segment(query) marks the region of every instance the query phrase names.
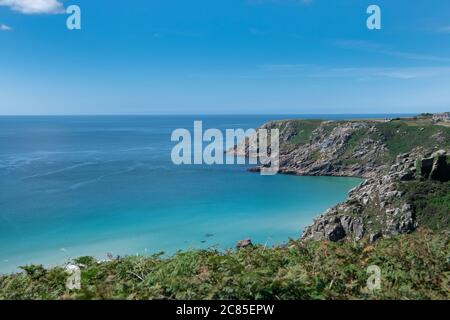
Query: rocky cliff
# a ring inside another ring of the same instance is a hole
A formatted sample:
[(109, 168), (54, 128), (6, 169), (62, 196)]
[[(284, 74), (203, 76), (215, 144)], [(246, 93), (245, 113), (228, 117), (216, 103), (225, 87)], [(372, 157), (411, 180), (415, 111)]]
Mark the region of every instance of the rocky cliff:
[[(450, 166), (448, 162), (450, 158), (443, 149), (432, 154), (421, 154), (416, 151), (398, 156), (395, 162), (386, 173), (382, 171), (366, 180), (357, 187), (350, 191), (346, 201), (330, 209), (314, 221), (313, 225), (308, 227), (302, 235), (302, 239), (325, 239), (336, 241), (346, 238), (357, 240), (365, 238), (372, 242), (382, 237), (388, 237), (413, 231), (418, 227), (420, 219), (426, 221), (428, 217), (419, 217), (417, 207), (407, 191), (407, 186), (414, 182), (420, 182), (427, 183), (430, 199), (434, 196), (431, 187), (435, 184), (440, 186), (450, 180)], [(445, 204), (443, 209), (447, 208), (447, 221), (450, 214), (449, 203)], [(432, 212), (425, 212), (429, 216)]]
[[(449, 163), (450, 137), (450, 127), (443, 125), (435, 125), (428, 116), (404, 119), (341, 121), (297, 120), (275, 121), (264, 124), (261, 128), (268, 129), (278, 128), (280, 132), (280, 172), (290, 174), (362, 177), (366, 179), (359, 186), (350, 191), (346, 201), (331, 208), (319, 217), (303, 232), (302, 239), (327, 239), (334, 242), (344, 239), (375, 241), (380, 238), (411, 232), (417, 228), (420, 223), (437, 220), (421, 211), (421, 218), (418, 214), (419, 209), (424, 209), (440, 215), (439, 226), (447, 225), (450, 214), (450, 206), (448, 197), (450, 169)], [(425, 200), (437, 197), (437, 209), (420, 203), (421, 208), (415, 203), (417, 196), (415, 189), (419, 187), (427, 194), (422, 194)], [(231, 152), (241, 155), (248, 155), (248, 147), (243, 143), (234, 148)]]

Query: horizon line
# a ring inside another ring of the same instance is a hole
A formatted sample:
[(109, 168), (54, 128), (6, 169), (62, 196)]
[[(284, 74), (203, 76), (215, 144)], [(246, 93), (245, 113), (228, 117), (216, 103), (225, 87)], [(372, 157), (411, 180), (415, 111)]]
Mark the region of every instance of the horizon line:
[(0, 114), (0, 117), (42, 117), (46, 116), (59, 117), (82, 116), (276, 116), (293, 115), (308, 116), (319, 115), (317, 116), (326, 115), (417, 115), (429, 113), (432, 114), (436, 112), (413, 112), (411, 113), (241, 113), (219, 113), (215, 114), (201, 113), (183, 113), (179, 114), (157, 113), (147, 113), (137, 114), (129, 113), (131, 114), (123, 113), (110, 113), (88, 114), (90, 113), (82, 114)]

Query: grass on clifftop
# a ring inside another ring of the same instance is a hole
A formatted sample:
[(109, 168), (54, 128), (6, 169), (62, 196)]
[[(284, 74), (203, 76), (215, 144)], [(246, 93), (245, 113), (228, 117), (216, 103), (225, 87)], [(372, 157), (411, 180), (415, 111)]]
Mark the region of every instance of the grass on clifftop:
[(411, 203), (414, 207), (419, 225), (435, 230), (450, 230), (450, 182), (441, 183), (443, 182), (425, 180), (427, 181), (415, 181), (405, 182), (401, 184), (401, 187), (404, 192), (408, 203)]
[[(353, 157), (354, 150), (359, 147), (364, 140), (369, 139), (376, 141), (380, 141), (386, 145), (387, 149), (387, 153), (380, 159), (372, 159), (381, 165), (394, 160), (397, 155), (408, 152), (417, 147), (422, 147), (426, 149), (450, 149), (450, 127), (433, 123), (429, 118), (403, 118), (389, 121), (370, 121), (377, 130), (373, 132), (367, 128), (361, 128), (356, 130), (352, 134), (347, 142), (345, 154), (342, 155), (343, 162), (347, 164), (357, 164), (359, 160)], [(321, 134), (326, 136), (330, 134), (334, 128), (349, 121), (328, 121), (304, 119), (306, 120), (296, 120), (282, 121), (278, 122), (279, 128), (281, 132), (288, 136), (288, 144), (291, 146), (298, 146), (310, 143), (312, 141), (313, 133), (317, 128), (321, 127)], [(362, 122), (368, 120), (352, 120), (356, 122)]]
[[(0, 277), (0, 299), (449, 299), (450, 271), (450, 247), (448, 234), (422, 230), (416, 233), (383, 240), (372, 245), (345, 243), (291, 241), (287, 246), (270, 249), (261, 246), (223, 253), (211, 250), (181, 252), (169, 258), (163, 258), (159, 255), (148, 257), (127, 257), (100, 263), (89, 257), (79, 258), (76, 263), (82, 264), (82, 290), (69, 292), (65, 287), (67, 275), (61, 267), (46, 270), (41, 266), (28, 266), (23, 273)], [(373, 292), (367, 290), (366, 283), (369, 276), (366, 271), (369, 265), (376, 265), (381, 268), (381, 290)]]
[(395, 158), (398, 154), (409, 152), (414, 148), (419, 146), (427, 148), (431, 148), (436, 147), (440, 149), (446, 149), (450, 147), (450, 128), (421, 121), (401, 119), (379, 124), (375, 127), (382, 133), (383, 140), (384, 140), (389, 151), (391, 158)]

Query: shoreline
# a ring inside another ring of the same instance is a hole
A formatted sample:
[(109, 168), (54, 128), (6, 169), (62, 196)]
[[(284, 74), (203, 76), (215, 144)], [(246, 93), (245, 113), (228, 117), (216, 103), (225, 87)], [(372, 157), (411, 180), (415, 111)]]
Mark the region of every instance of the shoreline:
[[(268, 212), (274, 212), (269, 215), (264, 214), (255, 214), (260, 210), (256, 208), (252, 210), (257, 220), (262, 220), (255, 225), (253, 217), (244, 223), (241, 229), (251, 230), (253, 225), (255, 230), (260, 228), (259, 224), (263, 229), (273, 225), (277, 227), (270, 227), (273, 231), (268, 230), (263, 238), (257, 235), (253, 237), (252, 232), (248, 232), (232, 237), (228, 236), (228, 231), (224, 230), (217, 234), (205, 225), (203, 234), (214, 233), (213, 237), (202, 239), (202, 231), (192, 237), (189, 244), (177, 245), (169, 245), (170, 249), (164, 249), (168, 258), (180, 250), (199, 249), (204, 249), (211, 246), (220, 245), (220, 251), (224, 252), (230, 249), (234, 248), (236, 242), (247, 237), (251, 237), (254, 243), (269, 243), (270, 247), (284, 244), (291, 238), (299, 239), (302, 229), (308, 225), (324, 210), (335, 204), (345, 200), (348, 192), (352, 187), (360, 184), (362, 180), (354, 177), (302, 177), (298, 176), (292, 181), (294, 185), (298, 184), (299, 187), (310, 185), (309, 178), (313, 178), (315, 182), (313, 185), (324, 183), (329, 188), (333, 188), (333, 184), (337, 186), (343, 183), (350, 186), (342, 190), (342, 194), (336, 202), (330, 203), (326, 206), (319, 203), (305, 207), (301, 204), (302, 202), (295, 201), (296, 205), (304, 207), (299, 211), (294, 208), (281, 209), (284, 213), (280, 216), (269, 208)], [(129, 238), (125, 233), (120, 238), (114, 237), (87, 245), (90, 247), (93, 245), (94, 250), (89, 253), (70, 253), (74, 251), (81, 252), (86, 246), (82, 244), (73, 247), (65, 245), (64, 252), (58, 249), (47, 251), (53, 257), (49, 263), (44, 262), (49, 259), (29, 259), (30, 263), (35, 264), (44, 264), (44, 266), (52, 267), (64, 265), (72, 260), (85, 255), (93, 256), (99, 260), (104, 260), (108, 252), (112, 252), (114, 256), (132, 256), (138, 254), (142, 255), (160, 252), (164, 246), (156, 246), (152, 247), (150, 243), (155, 242), (158, 236), (156, 234), (153, 241), (145, 241), (145, 243), (149, 243), (147, 253), (143, 244), (140, 250), (129, 250), (124, 242), (127, 242)], [(6, 268), (10, 270), (0, 272), (1, 275), (20, 272), (19, 265)], [(289, 233), (291, 235), (279, 236), (274, 240), (270, 240), (273, 233)], [(136, 244), (141, 235), (149, 235), (154, 233), (141, 231), (143, 233), (136, 234)], [(173, 236), (169, 234), (160, 236), (161, 239), (169, 239)], [(298, 220), (298, 226), (292, 228), (293, 220)], [(325, 180), (317, 180), (314, 178), (331, 178), (331, 181)], [(298, 181), (297, 178), (306, 178), (307, 181), (302, 180)], [(112, 243), (117, 242), (117, 245), (102, 245)], [(119, 247), (124, 247), (120, 250), (110, 249)], [(288, 232), (284, 225), (293, 231)], [(209, 241), (206, 243), (201, 243), (205, 239)], [(136, 247), (134, 243), (128, 247)], [(56, 257), (61, 255), (66, 255), (62, 258)], [(251, 174), (243, 171), (244, 175)], [(130, 240), (135, 241), (133, 236)], [(293, 206), (289, 203), (289, 207)]]
[[(300, 140), (304, 145), (298, 145), (294, 148), (289, 146), (283, 150), (282, 159), (284, 163), (279, 173), (287, 176), (310, 177), (327, 177), (352, 178), (361, 180), (354, 188), (350, 189), (344, 199), (326, 208), (322, 213), (318, 212), (314, 217), (312, 225), (306, 225), (306, 230), (300, 235), (303, 240), (312, 239), (316, 240), (325, 239), (336, 241), (346, 238), (357, 240), (368, 239), (373, 242), (382, 237), (411, 232), (418, 227), (409, 204), (402, 199), (402, 192), (397, 189), (396, 185), (399, 176), (408, 176), (411, 181), (413, 177), (408, 173), (420, 157), (437, 157), (432, 154), (422, 150), (406, 154), (398, 154), (395, 161), (382, 163), (378, 165), (373, 164), (367, 167), (360, 163), (348, 166), (336, 165), (316, 157), (315, 145), (329, 152), (337, 155), (333, 161), (339, 163), (353, 137), (359, 130), (371, 135), (378, 129), (365, 121), (357, 119), (350, 121), (319, 121), (310, 132), (311, 138)], [(311, 126), (311, 122), (307, 120), (279, 120), (266, 123), (262, 127), (282, 126), (283, 131), (281, 138), (285, 143), (293, 139), (297, 142), (296, 133), (299, 129), (298, 125)], [(366, 140), (359, 140), (364, 146), (363, 159), (387, 150), (385, 142), (381, 143), (375, 140), (366, 145)], [(372, 203), (392, 215), (395, 220), (388, 220), (383, 216), (367, 216), (363, 214), (366, 206)], [(379, 224), (385, 224), (385, 229), (371, 229), (365, 219), (381, 219)], [(388, 122), (382, 121), (381, 124), (395, 125), (404, 122), (416, 121), (416, 118), (406, 118)], [(300, 162), (300, 170), (297, 166), (299, 159), (306, 159), (306, 169), (302, 168), (303, 162)], [(384, 197), (384, 193), (390, 196), (382, 203), (377, 199)], [(247, 171), (257, 171), (257, 168), (251, 168)], [(401, 204), (393, 202), (398, 200), (402, 200)], [(356, 144), (356, 152), (361, 152)], [(238, 153), (238, 146), (233, 151)], [(367, 121), (372, 124), (378, 121)], [(312, 155), (313, 160), (307, 160)], [(308, 145), (308, 141), (313, 141)], [(241, 239), (232, 239), (236, 241)]]

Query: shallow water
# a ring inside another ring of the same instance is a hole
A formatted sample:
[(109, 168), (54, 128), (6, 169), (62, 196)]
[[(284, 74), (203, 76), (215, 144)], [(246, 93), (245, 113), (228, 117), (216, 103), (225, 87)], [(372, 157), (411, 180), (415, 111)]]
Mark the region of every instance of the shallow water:
[(275, 116), (191, 116), (169, 117), (160, 116), (132, 117), (124, 116), (100, 117), (0, 117), (0, 272), (17, 271), (17, 266), (31, 263), (58, 264), (80, 255), (93, 255), (101, 259), (108, 254), (141, 254), (164, 251), (170, 254), (179, 249), (210, 247), (229, 248), (238, 240), (249, 237), (256, 242), (269, 244), (280, 243), (291, 237), (298, 237), (305, 226), (311, 223), (313, 218), (334, 204), (345, 199), (347, 191), (359, 183), (360, 179), (323, 177), (265, 176), (247, 172), (248, 166), (174, 166), (170, 159), (170, 152), (175, 143), (170, 142), (170, 134), (174, 128), (192, 128), (194, 120), (204, 120), (204, 128), (254, 128)]

